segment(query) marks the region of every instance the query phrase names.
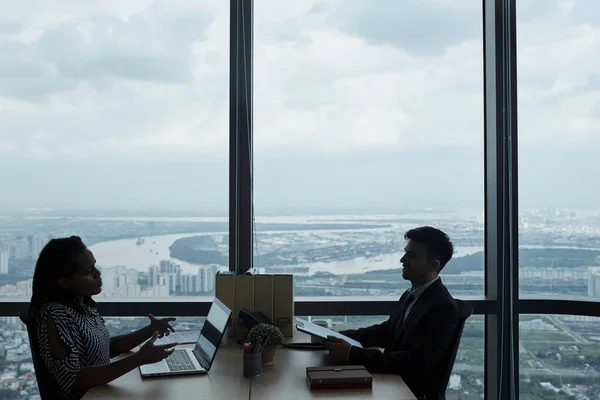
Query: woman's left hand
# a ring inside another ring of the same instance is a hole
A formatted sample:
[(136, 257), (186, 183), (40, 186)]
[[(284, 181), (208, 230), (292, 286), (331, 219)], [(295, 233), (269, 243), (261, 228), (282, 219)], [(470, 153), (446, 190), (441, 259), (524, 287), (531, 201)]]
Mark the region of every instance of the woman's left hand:
[(174, 328), (169, 323), (177, 319), (172, 317), (168, 318), (158, 319), (151, 314), (148, 315), (150, 322), (150, 327), (152, 332), (159, 332), (159, 339), (166, 335), (168, 336), (170, 332), (175, 332)]

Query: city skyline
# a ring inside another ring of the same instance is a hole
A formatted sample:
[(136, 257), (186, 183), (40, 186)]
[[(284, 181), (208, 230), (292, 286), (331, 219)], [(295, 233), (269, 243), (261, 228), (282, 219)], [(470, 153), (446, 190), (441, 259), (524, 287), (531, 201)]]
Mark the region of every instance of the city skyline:
[[(423, 212), (419, 214), (343, 216), (264, 217), (256, 237), (258, 254), (254, 266), (267, 273), (294, 273), (294, 297), (315, 296), (354, 300), (372, 296), (382, 299), (396, 299), (410, 284), (402, 278), (399, 266), (401, 233), (412, 226), (431, 222), (448, 233), (454, 242), (457, 253), (440, 274), (444, 283), (455, 298), (467, 299), (485, 294), (483, 222), (479, 215)], [(205, 257), (215, 252), (227, 253), (227, 218), (133, 217), (44, 218), (43, 212), (31, 218), (13, 217), (0, 219), (0, 253), (9, 255), (10, 274), (0, 273), (0, 301), (27, 301), (31, 297), (33, 268), (42, 238), (79, 234), (89, 243), (102, 273), (103, 291), (94, 299), (100, 302), (209, 302), (214, 294), (215, 271), (228, 268), (226, 264), (211, 265)], [(547, 298), (575, 299), (592, 302), (600, 299), (600, 225), (595, 217), (557, 208), (524, 214), (521, 221), (523, 235), (519, 239), (519, 295)], [(599, 319), (585, 316), (521, 315), (518, 323), (520, 352), (519, 359), (521, 393), (561, 393), (583, 400), (594, 397), (598, 392), (597, 378), (600, 372), (594, 362), (600, 340)], [(18, 317), (0, 317), (0, 394), (9, 393), (15, 398), (35, 398), (37, 391), (26, 330)], [(454, 399), (469, 394), (477, 397), (483, 394), (485, 348), (483, 315), (474, 315), (467, 321), (448, 391), (448, 399)], [(130, 317), (115, 318), (105, 317), (106, 323), (112, 335), (127, 333), (142, 326), (148, 320)], [(328, 318), (335, 329), (369, 325), (381, 317), (334, 316)], [(182, 329), (190, 329), (190, 322), (200, 323), (199, 318), (177, 318)]]

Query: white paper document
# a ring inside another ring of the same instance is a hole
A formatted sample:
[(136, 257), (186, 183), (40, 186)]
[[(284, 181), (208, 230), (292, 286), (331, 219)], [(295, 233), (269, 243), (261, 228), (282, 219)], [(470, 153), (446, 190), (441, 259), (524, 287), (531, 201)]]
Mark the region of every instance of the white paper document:
[(304, 332), (313, 336), (316, 336), (323, 339), (327, 339), (327, 336), (332, 336), (340, 338), (348, 342), (353, 346), (357, 347), (362, 348), (362, 346), (359, 342), (344, 335), (340, 333), (324, 327), (319, 326), (308, 321), (297, 318), (296, 321), (296, 328), (300, 331)]
[(156, 340), (155, 345), (163, 345), (172, 343), (185, 344), (191, 344), (196, 343), (200, 334), (200, 330), (189, 330), (185, 331), (181, 331), (171, 332), (167, 337), (166, 335)]

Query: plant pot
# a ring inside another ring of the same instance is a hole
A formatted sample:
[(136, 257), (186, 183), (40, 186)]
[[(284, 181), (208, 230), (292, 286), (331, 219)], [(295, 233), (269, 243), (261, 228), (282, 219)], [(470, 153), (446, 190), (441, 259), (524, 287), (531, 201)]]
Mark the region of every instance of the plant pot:
[(275, 349), (276, 348), (266, 348), (262, 350), (262, 361), (263, 365), (269, 365), (274, 363)]

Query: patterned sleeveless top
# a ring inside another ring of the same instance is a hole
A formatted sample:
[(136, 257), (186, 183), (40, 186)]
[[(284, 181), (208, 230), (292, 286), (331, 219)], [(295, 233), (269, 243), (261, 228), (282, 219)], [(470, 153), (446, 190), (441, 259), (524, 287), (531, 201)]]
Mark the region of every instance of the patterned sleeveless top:
[[(110, 364), (110, 336), (103, 319), (95, 308), (82, 303), (86, 313), (81, 312), (68, 305), (57, 303), (48, 303), (39, 311), (36, 322), (40, 354), (49, 371), (55, 378), (59, 386), (59, 392), (65, 400), (80, 400), (86, 391), (73, 392), (71, 388), (78, 374), (83, 367)], [(68, 352), (67, 357), (61, 360), (56, 359), (51, 355), (49, 347), (47, 317), (50, 312), (62, 344)]]

